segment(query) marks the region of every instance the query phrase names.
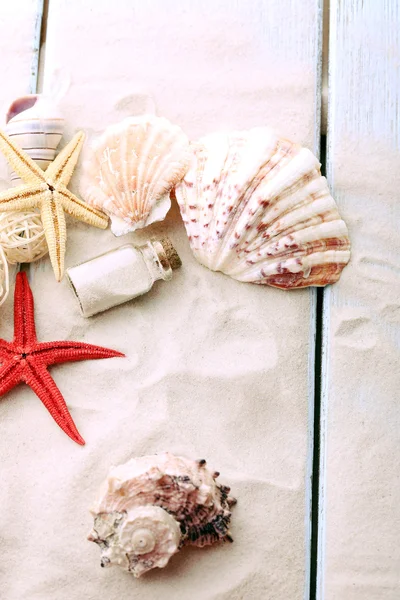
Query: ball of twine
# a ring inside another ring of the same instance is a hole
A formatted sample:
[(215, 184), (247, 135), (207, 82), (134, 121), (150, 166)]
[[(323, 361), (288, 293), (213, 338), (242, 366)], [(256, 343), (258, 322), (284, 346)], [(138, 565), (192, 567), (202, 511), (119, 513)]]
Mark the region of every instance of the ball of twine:
[(7, 259), (10, 264), (21, 263), (28, 263), (39, 259), (48, 253), (48, 249), (39, 212), (35, 211), (27, 212), (9, 212), (0, 214), (0, 243)]
[(9, 290), (9, 274), (7, 261), (3, 250), (0, 245), (0, 304), (1, 306), (8, 296)]

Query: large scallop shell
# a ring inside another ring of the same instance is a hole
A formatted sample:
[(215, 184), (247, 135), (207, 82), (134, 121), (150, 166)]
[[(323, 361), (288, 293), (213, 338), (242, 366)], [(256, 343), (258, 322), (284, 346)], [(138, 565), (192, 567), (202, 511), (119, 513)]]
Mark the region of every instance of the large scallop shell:
[(228, 496), (230, 488), (217, 484), (215, 480), (220, 474), (209, 471), (204, 460), (194, 461), (165, 452), (158, 455), (135, 458), (124, 464), (111, 469), (91, 510), (94, 520), (94, 527), (88, 539), (98, 544), (102, 551), (101, 566), (106, 567), (115, 564), (130, 572), (136, 577), (153, 568), (166, 566), (170, 558), (184, 545), (204, 546), (223, 541), (232, 541), (229, 530), (230, 508), (236, 501)]
[(320, 163), (309, 150), (277, 136), (268, 128), (255, 128), (245, 132), (217, 133), (206, 136), (193, 145), (194, 154), (191, 165), (185, 177), (175, 190), (193, 253), (200, 263), (212, 270), (222, 272), (240, 281), (265, 284), (284, 289), (326, 285), (337, 281), (350, 256), (350, 245), (347, 228), (329, 191), (326, 180), (320, 173)]
[(83, 175), (80, 190), (83, 197), (88, 203), (106, 212), (111, 218), (111, 229), (115, 235), (122, 235), (147, 226), (154, 222), (163, 220), (171, 206), (169, 194), (174, 185), (184, 176), (190, 161), (189, 141), (181, 129), (164, 118), (147, 115), (129, 118), (108, 128), (92, 147), (92, 156), (83, 164)]

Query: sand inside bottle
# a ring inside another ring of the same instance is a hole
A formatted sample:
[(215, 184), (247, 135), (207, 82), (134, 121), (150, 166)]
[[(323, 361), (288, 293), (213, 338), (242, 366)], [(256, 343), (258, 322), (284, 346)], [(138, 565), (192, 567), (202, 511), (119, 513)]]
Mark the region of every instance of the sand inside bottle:
[(154, 279), (141, 252), (129, 244), (80, 265), (68, 269), (67, 275), (80, 304), (82, 314), (86, 317), (91, 316), (134, 298), (149, 291), (152, 286)]

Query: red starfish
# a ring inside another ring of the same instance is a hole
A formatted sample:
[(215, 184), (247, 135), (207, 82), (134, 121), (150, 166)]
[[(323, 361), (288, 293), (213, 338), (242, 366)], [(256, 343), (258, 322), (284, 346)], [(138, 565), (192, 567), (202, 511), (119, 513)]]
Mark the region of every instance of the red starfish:
[(16, 278), (14, 301), (14, 341), (10, 343), (0, 338), (0, 397), (21, 382), (25, 382), (35, 393), (43, 403), (57, 423), (71, 439), (81, 445), (85, 444), (75, 425), (62, 395), (48, 371), (47, 366), (59, 363), (125, 356), (122, 353), (101, 347), (80, 342), (66, 341), (38, 342), (35, 329), (33, 296), (25, 272), (19, 272)]

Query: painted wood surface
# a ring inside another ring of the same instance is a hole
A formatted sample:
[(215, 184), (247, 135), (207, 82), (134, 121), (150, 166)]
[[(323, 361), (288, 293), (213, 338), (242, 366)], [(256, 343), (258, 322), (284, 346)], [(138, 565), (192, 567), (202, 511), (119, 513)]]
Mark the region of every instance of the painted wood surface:
[[(38, 66), (38, 55), (42, 9), (42, 3), (37, 0), (13, 0), (13, 2), (2, 2), (0, 8), (0, 77), (2, 84), (0, 88), (1, 127), (3, 127), (5, 114), (9, 106), (14, 99), (27, 93), (35, 92)], [(11, 446), (3, 438), (0, 442), (0, 507), (0, 529), (2, 565), (0, 572), (0, 594), (2, 598), (15, 597), (15, 580), (9, 575), (18, 569), (20, 548), (24, 545), (23, 536), (15, 543), (19, 526), (13, 522), (13, 507), (20, 502), (12, 486), (16, 466), (15, 457)], [(7, 428), (6, 420), (23, 409), (23, 399), (11, 394), (8, 400), (0, 402), (0, 418), (1, 426)], [(12, 335), (12, 306), (11, 301), (15, 268), (11, 268), (11, 294), (6, 304), (1, 307), (0, 322), (1, 335)], [(0, 155), (0, 191), (9, 187), (9, 173), (6, 161)]]
[[(3, 3), (0, 9), (0, 51), (2, 58), (0, 62), (0, 69), (2, 84), (0, 92), (0, 105), (2, 110), (4, 116), (8, 107), (14, 99), (27, 93), (32, 93), (36, 91), (41, 20), (42, 20), (42, 2), (38, 0), (16, 0), (15, 2)], [(4, 186), (8, 186), (8, 168), (5, 160), (0, 155), (0, 177)]]
[[(11, 3), (4, 3), (0, 8), (0, 53), (1, 57), (0, 66), (0, 73), (2, 84), (0, 91), (0, 109), (2, 116), (0, 125), (3, 125), (5, 115), (9, 106), (14, 99), (24, 94), (34, 92), (36, 88), (38, 65), (38, 54), (40, 38), (40, 32), (42, 13), (42, 0), (18, 0)], [(9, 184), (9, 169), (5, 160), (0, 154), (0, 190), (6, 189)], [(6, 296), (7, 292), (3, 293), (13, 282), (15, 274), (15, 266), (8, 266), (8, 274), (0, 293), (1, 299)], [(1, 318), (4, 322), (8, 317), (7, 308), (3, 306)]]
[[(40, 39), (43, 5), (43, 0), (16, 0), (9, 3), (2, 3), (0, 7), (0, 76), (2, 83), (0, 91), (1, 128), (5, 123), (5, 116), (8, 109), (13, 100), (26, 94), (35, 93), (37, 84)], [(16, 267), (13, 265), (9, 267), (10, 293), (7, 303), (1, 306), (0, 322), (2, 327), (12, 326), (12, 296)], [(0, 153), (0, 191), (8, 188), (10, 184), (8, 163)], [(6, 449), (1, 446), (0, 453)]]
[(400, 7), (396, 0), (356, 0), (352, 2), (333, 0), (331, 4), (329, 131), (328, 169), (329, 179), (344, 218), (348, 222), (353, 246), (351, 263), (344, 271), (341, 281), (325, 293), (324, 332), (323, 423), (319, 599), (327, 600), (397, 600), (400, 596), (400, 474), (400, 395), (399, 345), (400, 341), (400, 203), (399, 199), (400, 179)]
[[(56, 284), (47, 258), (31, 269), (39, 336), (43, 339), (79, 339), (117, 348), (127, 353), (127, 359), (59, 366), (53, 371), (87, 445), (83, 450), (72, 445), (26, 388), (17, 389), (1, 407), (5, 414), (3, 440), (19, 467), (14, 473), (13, 487), (26, 490), (18, 511), (27, 521), (14, 532), (20, 559), (24, 566), (24, 578), (15, 576), (15, 588), (8, 598), (52, 600), (119, 597), (184, 600), (263, 598), (284, 600), (308, 597), (310, 478), (312, 442), (314, 323), (314, 291), (289, 292), (243, 285), (202, 268), (192, 257), (176, 207), (165, 222), (150, 229), (153, 235), (169, 234), (181, 254), (185, 265), (170, 284), (160, 285), (151, 295), (86, 322), (80, 315), (67, 283)], [(282, 0), (245, 3), (228, 0), (203, 0), (195, 3), (167, 2), (58, 0), (50, 2), (44, 70), (44, 90), (51, 88), (56, 70), (71, 81), (62, 106), (67, 120), (66, 139), (83, 127), (90, 139), (110, 124), (129, 115), (154, 109), (182, 126), (192, 138), (219, 128), (245, 128), (265, 123), (316, 151), (319, 137), (319, 98), (321, 13), (319, 0)], [(234, 514), (233, 546), (182, 553), (167, 570), (138, 583), (116, 571), (100, 570), (98, 548), (85, 541), (91, 521), (87, 508), (108, 467), (136, 455), (164, 449), (192, 456), (205, 456), (223, 475), (240, 501)], [(67, 267), (123, 243), (110, 234), (70, 222)], [(25, 442), (14, 443), (28, 421), (36, 424)], [(78, 192), (79, 169), (70, 187)], [(1, 335), (10, 334), (10, 327), (3, 327)]]

